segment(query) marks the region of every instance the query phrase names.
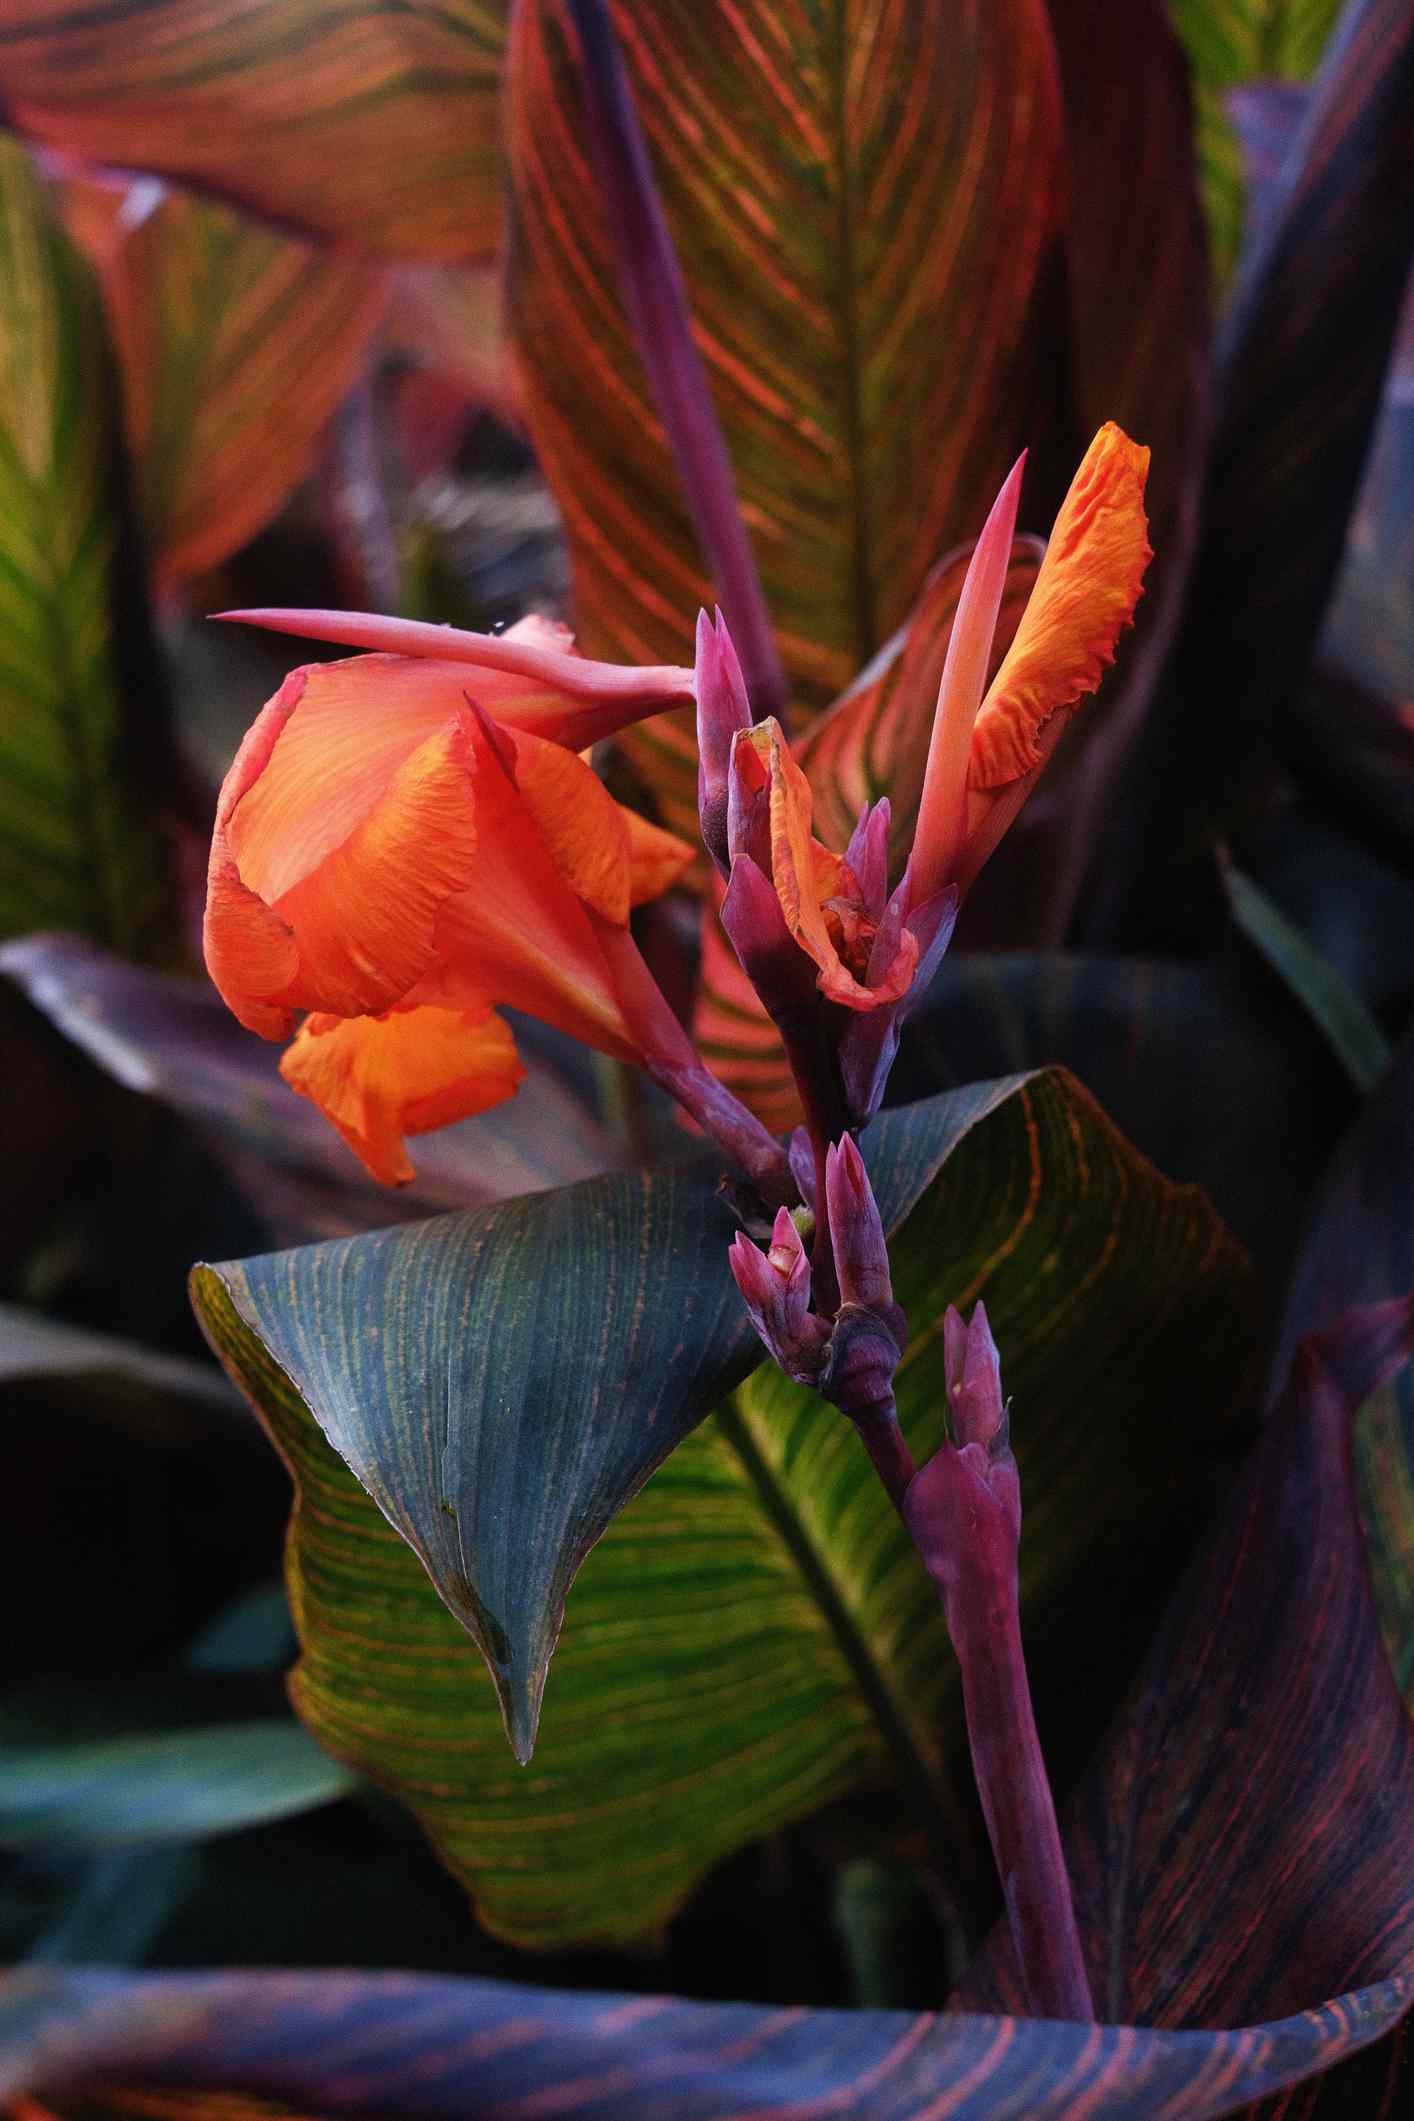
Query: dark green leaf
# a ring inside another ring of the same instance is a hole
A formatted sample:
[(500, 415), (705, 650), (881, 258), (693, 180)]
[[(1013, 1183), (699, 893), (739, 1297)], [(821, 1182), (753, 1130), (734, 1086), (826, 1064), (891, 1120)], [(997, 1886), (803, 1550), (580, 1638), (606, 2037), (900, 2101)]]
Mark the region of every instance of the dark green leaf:
[(1367, 1095), (1388, 1066), (1392, 1051), (1377, 1021), (1341, 974), (1260, 886), (1228, 860), (1221, 865), (1223, 883), (1235, 921), (1324, 1033), (1356, 1088)]
[(25, 151), (11, 140), (0, 140), (0, 938), (43, 925), (77, 929), (135, 955), (171, 927), (165, 856), (138, 787), (125, 724), (117, 635), (118, 516), (113, 470), (115, 447), (102, 320), (90, 272), (61, 228)]
[[(264, 1415), (298, 1485), (289, 1579), (304, 1655), (293, 1682), (296, 1705), (325, 1745), (402, 1795), (494, 1929), (525, 1942), (638, 1936), (668, 1915), (711, 1860), (864, 1784), (902, 1784), (907, 1812), (943, 1836), (952, 1830), (946, 1756), (959, 1737), (954, 1674), (942, 1624), (893, 1515), (846, 1423), (762, 1371), (723, 1416), (692, 1424), (755, 1359), (724, 1266), (730, 1223), (698, 1171), (591, 1182), (566, 1194), (197, 1274), (196, 1299), (211, 1339)], [(882, 1117), (868, 1146), (915, 1332), (900, 1394), (918, 1447), (938, 1429), (937, 1332), (943, 1308), (985, 1287), (1016, 1389), (1038, 1527), (1027, 1557), (1030, 1609), (1064, 1585), (1077, 1610), (1106, 1609), (1141, 1579), (1194, 1501), (1244, 1359), (1246, 1308), (1242, 1260), (1199, 1194), (1164, 1183), (1060, 1074), (958, 1093)], [(408, 1537), (472, 1621), (499, 1623), (517, 1701), (534, 1700), (572, 1566), (600, 1530), (571, 1597), (533, 1770), (521, 1775), (505, 1752), (494, 1695)], [(1156, 1541), (1138, 1554), (1128, 1536), (1138, 1496), (1151, 1498)], [(623, 1499), (677, 1440), (678, 1446), (628, 1509)], [(377, 1490), (382, 1515), (339, 1453)]]
[(116, 1850), (201, 1839), (296, 1813), (346, 1794), (355, 1782), (348, 1770), (321, 1751), (301, 1725), (288, 1718), (262, 1718), (209, 1727), (161, 1731), (47, 1745), (6, 1743), (0, 1754), (0, 1848), (70, 1854)]

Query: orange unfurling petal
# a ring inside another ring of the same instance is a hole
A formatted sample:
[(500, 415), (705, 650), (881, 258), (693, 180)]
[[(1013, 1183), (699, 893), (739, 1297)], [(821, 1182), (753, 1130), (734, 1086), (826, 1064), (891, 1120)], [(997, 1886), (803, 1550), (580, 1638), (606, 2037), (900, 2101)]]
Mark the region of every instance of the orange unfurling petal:
[(1114, 423), (1106, 423), (1092, 442), (1058, 514), (1037, 582), (1013, 641), (980, 708), (972, 735), (968, 780), (972, 789), (995, 789), (1022, 776), (1042, 760), (1038, 735), (1049, 719), (1094, 690), (1113, 658), (1119, 634), (1131, 620), (1151, 554), (1143, 498), (1150, 451), (1132, 442)]
[(428, 738), (396, 769), (382, 796), (347, 839), (279, 899), (272, 908), (293, 932), (301, 960), (301, 1005), (347, 1016), (381, 1013), (403, 998), (433, 962), (438, 915), (445, 902), (473, 881), (478, 841), (474, 781), (477, 764), (470, 715), (466, 711)]
[(512, 1096), (525, 1076), (509, 1027), (494, 1013), (417, 1007), (380, 1016), (310, 1015), (281, 1060), (281, 1072), (293, 1088), (316, 1103), (377, 1180), (389, 1185), (405, 1183), (414, 1176), (403, 1137), (433, 1130), (491, 1108)]
[(909, 985), (917, 952), (912, 937), (905, 937), (887, 978), (877, 989), (863, 985), (843, 962), (831, 936), (824, 909), (826, 901), (838, 895), (845, 877), (843, 860), (820, 843), (811, 832), (813, 800), (807, 779), (772, 717), (745, 731), (738, 745), (747, 745), (770, 774), (769, 820), (771, 877), (788, 929), (817, 966), (819, 990), (831, 1001), (862, 1011), (897, 998)]

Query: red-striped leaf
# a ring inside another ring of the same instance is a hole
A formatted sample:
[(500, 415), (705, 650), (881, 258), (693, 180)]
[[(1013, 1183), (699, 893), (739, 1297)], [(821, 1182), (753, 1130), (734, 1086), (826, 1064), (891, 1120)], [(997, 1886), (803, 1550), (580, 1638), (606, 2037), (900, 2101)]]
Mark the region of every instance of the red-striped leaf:
[(325, 424), (359, 372), (384, 303), (384, 278), (349, 251), (318, 250), (211, 201), (142, 184), (129, 189), (104, 252), (103, 286), (122, 377), (128, 440), (137, 463), (144, 524), (158, 574), (169, 581), (210, 569), (251, 538), (280, 508), (306, 470)]
[(144, 5), (76, 5), (76, 0), (8, 0), (0, 26), (0, 70), (7, 122), (37, 140), (90, 161), (165, 175), (243, 203), (288, 225), (389, 253), (456, 259), (485, 255), (496, 245), (499, 218), (494, 116), (506, 0), (406, 0), (396, 7), (355, 0), (146, 0)]
[[(1027, 425), (1039, 275), (1051, 248), (1060, 191), (1055, 56), (1041, 0), (854, 1), (826, 16), (799, 4), (617, 0), (613, 11), (686, 280), (696, 328), (788, 673), (807, 713), (840, 691), (902, 622), (939, 554), (977, 529)], [(590, 652), (639, 659), (685, 654), (697, 608), (711, 597), (623, 312), (584, 134), (571, 41), (557, 0), (530, 0), (515, 15), (507, 126), (516, 224), (511, 319), (536, 443), (567, 518), (581, 629)], [(680, 823), (695, 815), (691, 730), (660, 722), (634, 735), (634, 758)]]

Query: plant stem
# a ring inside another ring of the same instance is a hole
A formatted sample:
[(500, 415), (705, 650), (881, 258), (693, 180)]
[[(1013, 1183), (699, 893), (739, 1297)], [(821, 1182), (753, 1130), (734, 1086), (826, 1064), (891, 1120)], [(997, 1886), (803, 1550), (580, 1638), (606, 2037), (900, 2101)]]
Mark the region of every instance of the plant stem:
[(939, 1591), (961, 1671), (971, 1758), (1030, 2009), (1036, 2016), (1093, 2023), (1094, 2013), (1053, 1801), (1034, 1719), (1020, 1631), (1017, 1561), (1021, 1516), (1015, 1461), (1006, 1445), (991, 1455), (982, 1445), (944, 1443), (910, 1487), (903, 1508), (904, 1520)]

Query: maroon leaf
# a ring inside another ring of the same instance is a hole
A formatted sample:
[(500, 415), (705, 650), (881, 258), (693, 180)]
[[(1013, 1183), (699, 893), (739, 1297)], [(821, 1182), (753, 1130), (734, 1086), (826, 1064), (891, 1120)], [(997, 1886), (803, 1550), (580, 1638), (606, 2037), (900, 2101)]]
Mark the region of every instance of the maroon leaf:
[(1230, 807), (1265, 761), (1285, 703), (1305, 674), (1340, 560), (1346, 528), (1378, 410), (1414, 245), (1408, 202), (1414, 182), (1414, 17), (1404, 0), (1351, 0), (1316, 81), (1300, 136), (1282, 166), (1279, 192), (1246, 258), (1220, 342), (1216, 425), (1203, 502), (1203, 539), (1164, 696), (1149, 719), (1107, 857), (1092, 929), (1112, 941), (1195, 940), (1212, 904), (1201, 889), (1176, 887), (1174, 862), (1189, 859), (1216, 803)]
[(397, 1191), (373, 1183), (313, 1105), (290, 1090), (278, 1074), (279, 1049), (241, 1030), (208, 983), (146, 971), (72, 937), (41, 934), (0, 948), (0, 968), (52, 1022), (120, 1083), (159, 1099), (191, 1119), (256, 1203), (278, 1242), (294, 1243), (414, 1218), (445, 1208), (476, 1205), (572, 1181), (621, 1164), (625, 1156), (553, 1069), (528, 1057), (528, 1077), (510, 1105), (429, 1136), (419, 1145), (417, 1181)]

